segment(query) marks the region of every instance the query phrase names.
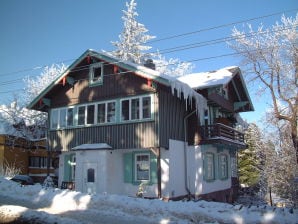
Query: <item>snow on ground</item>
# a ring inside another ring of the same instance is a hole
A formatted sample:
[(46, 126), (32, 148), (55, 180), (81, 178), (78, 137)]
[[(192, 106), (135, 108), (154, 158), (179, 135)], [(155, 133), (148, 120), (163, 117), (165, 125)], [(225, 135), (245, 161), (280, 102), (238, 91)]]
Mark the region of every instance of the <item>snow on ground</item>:
[(189, 201), (166, 202), (159, 200), (152, 200), (136, 198), (125, 196), (103, 194), (91, 195), (73, 191), (49, 188), (43, 188), (39, 184), (31, 186), (23, 186), (0, 177), (0, 223), (12, 223), (11, 220), (31, 220), (27, 223), (57, 223), (61, 224), (92, 223), (158, 223), (162, 224), (177, 223), (244, 223), (298, 223), (298, 209), (275, 208), (267, 206), (246, 206), (238, 205), (234, 206), (230, 204), (201, 201)]

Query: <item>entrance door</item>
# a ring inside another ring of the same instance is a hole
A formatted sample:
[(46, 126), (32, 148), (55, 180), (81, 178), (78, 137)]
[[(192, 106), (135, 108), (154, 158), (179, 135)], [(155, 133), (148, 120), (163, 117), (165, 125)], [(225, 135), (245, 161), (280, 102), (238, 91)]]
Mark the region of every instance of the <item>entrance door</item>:
[(91, 194), (95, 194), (96, 193), (97, 177), (96, 175), (97, 171), (97, 167), (96, 163), (84, 163), (83, 176), (84, 176), (83, 191), (85, 193)]

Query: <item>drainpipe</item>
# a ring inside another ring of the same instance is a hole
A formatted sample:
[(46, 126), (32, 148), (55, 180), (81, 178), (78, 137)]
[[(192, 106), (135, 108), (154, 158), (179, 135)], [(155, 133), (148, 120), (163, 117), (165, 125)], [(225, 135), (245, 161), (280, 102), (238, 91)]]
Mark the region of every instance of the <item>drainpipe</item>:
[(184, 119), (184, 162), (185, 180), (185, 190), (186, 190), (188, 194), (188, 198), (190, 199), (191, 197), (191, 192), (188, 185), (188, 173), (187, 152), (187, 135), (188, 137), (187, 128), (187, 122), (188, 118), (196, 112), (195, 110), (185, 116)]

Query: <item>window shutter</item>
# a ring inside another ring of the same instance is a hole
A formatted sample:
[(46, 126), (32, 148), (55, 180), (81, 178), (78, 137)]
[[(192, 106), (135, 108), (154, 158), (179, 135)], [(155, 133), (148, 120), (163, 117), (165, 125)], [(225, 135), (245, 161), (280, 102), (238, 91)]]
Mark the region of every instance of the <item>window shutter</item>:
[(65, 155), (64, 158), (64, 175), (63, 180), (66, 181), (70, 181), (70, 169), (71, 171), (70, 167), (70, 163), (71, 155)]
[(156, 184), (158, 183), (157, 170), (157, 158), (152, 152), (150, 155), (150, 183), (152, 184)]
[(124, 156), (124, 182), (127, 183), (132, 183), (133, 179), (133, 154), (131, 153), (125, 153)]

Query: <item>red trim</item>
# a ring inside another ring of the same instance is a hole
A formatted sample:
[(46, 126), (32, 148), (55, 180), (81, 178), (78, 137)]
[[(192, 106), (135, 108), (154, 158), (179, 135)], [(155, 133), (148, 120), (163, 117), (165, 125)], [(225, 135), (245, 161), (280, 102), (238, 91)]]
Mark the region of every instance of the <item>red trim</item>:
[(150, 88), (152, 85), (152, 79), (147, 79), (147, 84)]
[(113, 67), (113, 71), (115, 75), (118, 71), (118, 66), (114, 65)]
[(64, 76), (62, 80), (62, 85), (65, 86), (66, 82), (66, 76)]

